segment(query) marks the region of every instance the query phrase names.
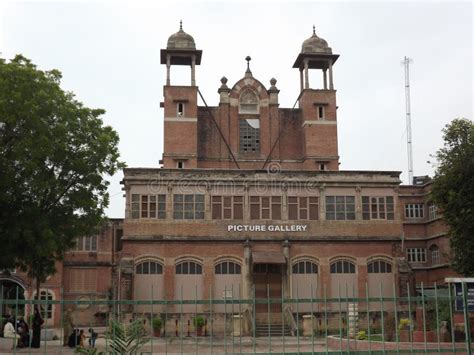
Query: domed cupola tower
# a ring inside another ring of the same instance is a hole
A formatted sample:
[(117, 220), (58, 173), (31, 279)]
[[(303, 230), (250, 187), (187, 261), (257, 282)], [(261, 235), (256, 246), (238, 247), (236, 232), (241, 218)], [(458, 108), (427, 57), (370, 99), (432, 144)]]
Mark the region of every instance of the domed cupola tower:
[[(303, 119), (305, 167), (309, 169), (330, 170), (338, 170), (339, 163), (337, 135), (336, 93), (333, 82), (333, 66), (339, 56), (333, 53), (326, 40), (316, 35), (315, 27), (313, 25), (313, 35), (303, 42), (301, 50), (293, 66), (300, 70), (300, 86), (299, 105)], [(314, 89), (310, 87), (308, 69), (317, 69), (322, 71), (323, 77), (323, 87)]]
[(169, 37), (167, 44), (167, 48), (161, 50), (161, 64), (166, 64), (167, 70), (167, 74), (166, 85), (170, 85), (170, 71), (171, 65), (189, 65), (191, 68), (191, 86), (195, 86), (195, 66), (200, 65), (202, 53), (202, 50), (197, 50), (194, 39), (192, 36), (183, 31), (182, 23), (180, 20), (180, 27), (179, 31)]
[[(201, 61), (202, 51), (196, 49), (196, 45), (193, 37), (182, 30), (184, 29), (181, 21), (179, 31), (169, 37), (166, 49), (161, 49), (161, 64), (166, 64), (166, 84), (164, 88), (164, 143), (163, 164), (164, 168), (197, 168), (197, 118), (198, 114), (197, 101), (198, 87), (196, 86), (195, 73), (195, 66), (200, 64)], [(191, 77), (190, 86), (176, 85), (171, 85), (170, 71), (172, 65), (181, 65), (190, 66), (191, 70)]]
[[(292, 68), (298, 68), (300, 71), (300, 84), (301, 90), (310, 89), (308, 71), (310, 69), (320, 69), (323, 73), (324, 90), (328, 90), (327, 79), (327, 74), (329, 71), (329, 89), (334, 90), (332, 66), (340, 56), (332, 53), (332, 49), (328, 45), (327, 41), (317, 36), (315, 31), (315, 27), (313, 26), (313, 35), (303, 42), (301, 52), (298, 56)], [(303, 71), (304, 73), (304, 84), (303, 81)]]

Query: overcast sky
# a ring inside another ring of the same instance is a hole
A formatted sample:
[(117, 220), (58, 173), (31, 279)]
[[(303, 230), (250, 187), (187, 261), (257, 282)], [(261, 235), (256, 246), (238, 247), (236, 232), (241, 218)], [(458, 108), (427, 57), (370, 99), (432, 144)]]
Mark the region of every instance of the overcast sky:
[[(136, 2), (0, 2), (0, 50), (2, 57), (10, 59), (17, 53), (25, 55), (42, 69), (59, 69), (63, 74), (62, 88), (73, 92), (88, 107), (106, 109), (104, 121), (119, 132), (121, 157), (129, 167), (158, 167), (163, 147), (163, 112), (158, 105), (163, 99), (165, 67), (160, 65), (159, 50), (166, 47), (168, 37), (179, 29), (179, 19), (183, 20), (184, 31), (192, 35), (198, 48), (203, 50), (201, 66), (197, 68), (197, 83), (209, 105), (217, 105), (221, 77), (226, 75), (230, 87), (244, 75), (246, 64), (244, 58), (250, 54), (252, 75), (268, 87), (272, 76), (278, 80), (280, 107), (292, 107), (298, 95), (300, 73), (292, 67), (304, 40), (311, 36), (314, 23), (317, 35), (327, 40), (334, 52), (341, 55), (334, 67), (334, 80), (337, 91), (339, 151), (342, 170), (402, 170), (402, 179), (407, 183), (407, 163), (403, 56), (414, 59), (410, 67), (411, 84), (414, 175), (433, 175), (433, 167), (426, 161), (442, 144), (441, 129), (455, 117), (473, 118), (473, 70), (472, 26), (473, 8), (471, 2), (310, 2), (290, 3), (270, 1), (257, 5), (250, 2)], [(124, 203), (120, 182), (123, 175), (119, 173), (111, 179), (111, 205), (107, 212), (110, 217), (124, 217)], [(189, 68), (172, 67), (171, 84), (189, 84)], [(318, 89), (321, 77), (314, 74), (310, 77), (310, 86)]]

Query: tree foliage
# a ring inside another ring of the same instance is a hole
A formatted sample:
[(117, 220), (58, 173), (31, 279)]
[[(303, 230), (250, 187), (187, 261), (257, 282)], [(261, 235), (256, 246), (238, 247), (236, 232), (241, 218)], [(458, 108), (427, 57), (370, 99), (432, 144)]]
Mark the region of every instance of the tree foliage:
[(142, 353), (143, 346), (148, 342), (146, 330), (143, 322), (140, 318), (127, 325), (125, 325), (119, 321), (115, 320), (110, 320), (109, 328), (106, 333), (106, 336), (109, 342), (110, 352), (98, 351), (97, 349), (83, 348), (77, 348), (75, 352), (79, 354), (96, 355), (116, 354), (127, 355), (137, 355)]
[(105, 111), (101, 109), (90, 109), (75, 99), (75, 95), (60, 88), (61, 73), (57, 70), (41, 71), (28, 59), (19, 55), (9, 62), (0, 57), (0, 268), (19, 266), (38, 282), (44, 282), (47, 276), (55, 272), (55, 261), (62, 259), (64, 252), (72, 247), (77, 236), (91, 234), (101, 221), (108, 199), (106, 175), (112, 175), (124, 165), (119, 160), (118, 143), (120, 138), (111, 127), (105, 125), (100, 117)]
[(450, 229), (450, 242), (453, 253), (453, 268), (459, 273), (466, 276), (474, 276), (474, 126), (473, 122), (467, 119), (455, 119), (443, 129), (444, 146), (436, 152), (436, 156), (438, 164), (433, 184), (431, 198), (440, 209)]

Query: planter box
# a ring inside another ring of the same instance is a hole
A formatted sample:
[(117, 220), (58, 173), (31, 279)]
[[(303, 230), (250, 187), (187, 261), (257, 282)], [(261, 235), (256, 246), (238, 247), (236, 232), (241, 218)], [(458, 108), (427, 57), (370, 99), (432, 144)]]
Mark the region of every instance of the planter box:
[(411, 342), (413, 339), (413, 335), (411, 331), (409, 330), (400, 330), (399, 333), (399, 341), (402, 342)]
[[(424, 331), (414, 331), (413, 334), (413, 341), (416, 342), (424, 342), (425, 340)], [(426, 331), (426, 342), (436, 342), (437, 340), (436, 332), (434, 331)]]

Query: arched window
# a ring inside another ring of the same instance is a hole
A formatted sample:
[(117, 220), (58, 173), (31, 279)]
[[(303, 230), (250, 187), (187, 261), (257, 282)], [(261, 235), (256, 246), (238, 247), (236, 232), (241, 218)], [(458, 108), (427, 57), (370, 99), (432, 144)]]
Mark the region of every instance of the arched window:
[(431, 254), (431, 261), (432, 265), (437, 265), (441, 264), (440, 255), (440, 253), (439, 249), (437, 245), (432, 245), (429, 250), (430, 250)]
[(163, 269), (161, 264), (157, 262), (153, 261), (143, 261), (136, 265), (136, 274), (161, 274), (163, 273)]
[(241, 266), (238, 264), (234, 262), (230, 261), (224, 261), (222, 262), (221, 262), (215, 266), (215, 274), (241, 274)]
[(260, 149), (260, 133), (259, 107), (257, 94), (252, 89), (247, 89), (240, 95), (239, 106), (239, 153), (259, 153)]
[(191, 261), (185, 261), (178, 263), (176, 266), (176, 274), (191, 275), (195, 275), (202, 274), (202, 266), (199, 264), (195, 262)]
[(392, 265), (389, 263), (385, 261), (381, 260), (377, 260), (370, 262), (368, 265), (368, 273), (391, 273), (392, 271)]
[[(42, 317), (46, 317), (48, 319), (52, 319), (53, 317), (53, 307), (52, 303), (49, 303), (53, 300), (53, 296), (52, 292), (45, 290), (41, 290), (39, 296), (39, 300), (43, 301), (47, 301), (47, 304), (44, 304), (40, 305), (40, 312)], [(33, 299), (38, 300), (38, 296), (36, 293)]]
[(292, 268), (292, 273), (295, 274), (317, 274), (318, 272), (318, 266), (314, 262), (308, 261), (302, 261), (295, 263)]
[(355, 273), (355, 264), (349, 261), (345, 260), (338, 260), (340, 261), (333, 262), (330, 266), (330, 272), (334, 274), (339, 274), (344, 273), (342, 274), (349, 273)]
[(242, 114), (258, 114), (259, 112), (258, 102), (258, 98), (256, 94), (253, 90), (249, 89), (247, 89), (241, 94), (240, 98), (239, 113)]

